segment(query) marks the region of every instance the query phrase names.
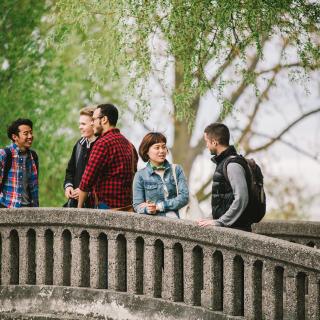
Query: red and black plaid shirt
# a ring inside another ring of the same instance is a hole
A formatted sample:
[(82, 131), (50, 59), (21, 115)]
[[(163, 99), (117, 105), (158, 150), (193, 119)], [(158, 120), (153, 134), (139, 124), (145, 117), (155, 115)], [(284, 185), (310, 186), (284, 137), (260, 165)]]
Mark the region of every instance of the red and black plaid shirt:
[(113, 208), (123, 207), (132, 204), (132, 185), (134, 173), (136, 170), (138, 157), (134, 146), (120, 133), (119, 129), (113, 128), (104, 133), (95, 143), (92, 150), (79, 187), (84, 192), (94, 191), (97, 195), (99, 202), (102, 202)]

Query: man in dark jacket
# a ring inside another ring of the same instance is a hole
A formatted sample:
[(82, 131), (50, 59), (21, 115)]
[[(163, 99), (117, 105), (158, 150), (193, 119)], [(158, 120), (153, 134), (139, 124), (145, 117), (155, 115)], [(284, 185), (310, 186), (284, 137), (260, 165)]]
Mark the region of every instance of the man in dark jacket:
[(251, 231), (251, 223), (249, 217), (248, 206), (249, 200), (248, 183), (246, 178), (248, 175), (246, 163), (241, 164), (238, 162), (228, 162), (227, 167), (227, 180), (223, 171), (225, 161), (229, 160), (232, 156), (237, 158), (238, 155), (234, 147), (229, 145), (230, 134), (228, 128), (224, 124), (218, 123), (214, 123), (206, 127), (204, 133), (204, 137), (207, 147), (213, 156), (212, 161), (217, 165), (213, 176), (212, 195), (212, 213), (213, 219), (203, 219), (198, 221), (198, 225), (203, 227), (208, 226), (216, 226), (229, 227), (239, 229), (246, 231)]
[[(65, 176), (64, 185), (65, 195), (68, 200), (65, 206), (72, 207), (77, 207), (78, 203), (79, 193), (79, 187), (82, 176), (85, 170), (86, 165), (93, 145), (96, 139), (92, 125), (92, 119), (93, 113), (96, 107), (94, 106), (89, 106), (80, 110), (79, 125), (79, 129), (82, 137), (78, 140), (73, 149), (72, 154), (67, 167)], [(84, 206), (89, 207), (93, 207), (94, 202), (91, 196)]]

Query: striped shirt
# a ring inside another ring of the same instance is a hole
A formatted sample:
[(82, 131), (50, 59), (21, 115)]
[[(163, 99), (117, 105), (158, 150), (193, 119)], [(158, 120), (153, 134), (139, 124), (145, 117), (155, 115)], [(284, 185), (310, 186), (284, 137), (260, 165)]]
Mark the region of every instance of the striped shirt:
[[(27, 174), (27, 188), (29, 193), (29, 197), (31, 202), (31, 206), (37, 207), (39, 206), (38, 185), (38, 174), (36, 164), (34, 160), (30, 151), (27, 151), (26, 165), (24, 170), (23, 167), (23, 154), (17, 145), (13, 143), (9, 147), (11, 151), (12, 157), (12, 164), (8, 174), (7, 178), (2, 187), (0, 194), (0, 203), (6, 207), (11, 208), (17, 208), (21, 207), (22, 198), (23, 192), (23, 178), (24, 174)], [(0, 149), (0, 184), (2, 184), (6, 158), (6, 154), (4, 149)]]

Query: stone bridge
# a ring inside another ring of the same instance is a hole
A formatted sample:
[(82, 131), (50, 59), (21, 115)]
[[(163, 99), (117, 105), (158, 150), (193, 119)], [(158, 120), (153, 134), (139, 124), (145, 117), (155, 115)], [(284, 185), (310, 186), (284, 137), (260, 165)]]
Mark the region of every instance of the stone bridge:
[(29, 208), (25, 209), (0, 209), (0, 319), (277, 319), (320, 319), (320, 250), (320, 223), (308, 222), (266, 222), (256, 225), (254, 234), (223, 228), (198, 228), (195, 223), (129, 213), (86, 209)]

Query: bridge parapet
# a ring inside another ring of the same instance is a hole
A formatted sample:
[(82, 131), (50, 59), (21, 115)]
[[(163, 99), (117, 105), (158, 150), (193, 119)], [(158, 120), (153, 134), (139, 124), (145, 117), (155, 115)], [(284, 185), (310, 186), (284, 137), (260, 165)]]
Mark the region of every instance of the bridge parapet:
[[(316, 249), (261, 235), (223, 228), (199, 228), (194, 223), (128, 213), (99, 210), (42, 208), (38, 209), (29, 209), (0, 210), (0, 253), (1, 271), (0, 312), (19, 311), (19, 303), (11, 302), (24, 298), (23, 312), (78, 312), (85, 315), (124, 319), (121, 315), (103, 313), (92, 300), (88, 299), (88, 305), (84, 308), (85, 301), (80, 299), (81, 293), (92, 290), (92, 294), (110, 294), (104, 301), (99, 295), (99, 304), (108, 305), (121, 300), (126, 313), (126, 319), (146, 318), (159, 319), (248, 319), (320, 319), (320, 252)], [(78, 297), (81, 301), (82, 308), (69, 307), (61, 293), (60, 302), (42, 304), (43, 296), (42, 287), (50, 291), (49, 299), (55, 295), (50, 290), (58, 287), (79, 290)], [(36, 289), (36, 297), (30, 297), (30, 301), (17, 289), (22, 288), (30, 295), (32, 286)], [(121, 294), (130, 298), (120, 300)], [(162, 310), (155, 311), (161, 305)]]
[(292, 242), (301, 244), (320, 249), (320, 222), (310, 221), (267, 221), (254, 225), (253, 230), (256, 233), (285, 240)]

